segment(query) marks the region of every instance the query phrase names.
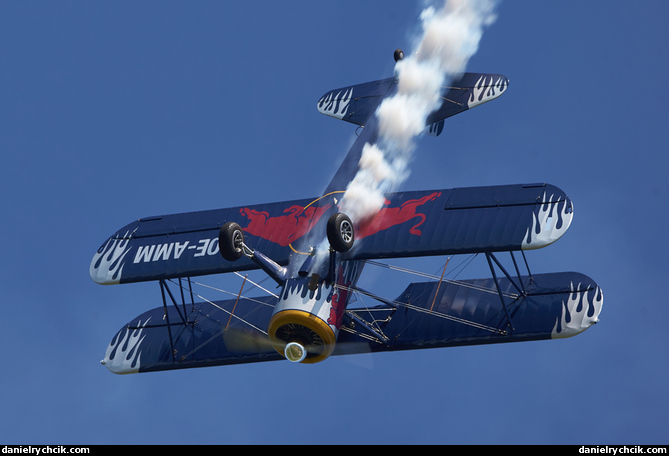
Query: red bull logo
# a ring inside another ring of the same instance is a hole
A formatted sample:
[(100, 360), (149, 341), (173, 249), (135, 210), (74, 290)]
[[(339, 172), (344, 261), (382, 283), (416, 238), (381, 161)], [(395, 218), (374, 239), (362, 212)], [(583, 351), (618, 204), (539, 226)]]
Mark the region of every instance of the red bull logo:
[(249, 208), (244, 208), (240, 209), (240, 213), (249, 219), (249, 225), (242, 229), (248, 233), (262, 238), (278, 244), (282, 246), (287, 246), (294, 242), (306, 234), (312, 226), (316, 224), (326, 211), (329, 209), (330, 205), (320, 207), (313, 205), (305, 207), (297, 205), (293, 205), (284, 210), (285, 215), (271, 217), (269, 213), (265, 211), (259, 211)]
[[(331, 207), (331, 205), (318, 206), (314, 204), (317, 200), (306, 206), (292, 205), (283, 211), (285, 215), (271, 216), (269, 212), (256, 210), (248, 207), (240, 209), (240, 213), (249, 219), (249, 224), (242, 229), (247, 233), (270, 241), (285, 247), (290, 245), (303, 236), (314, 226)], [(442, 192), (434, 192), (421, 198), (409, 200), (396, 207), (389, 207), (392, 201), (386, 200), (384, 207), (379, 210), (374, 217), (356, 225), (356, 239), (362, 239), (392, 227), (413, 220), (417, 221), (409, 230), (410, 234), (419, 236), (423, 233), (419, 228), (427, 219), (426, 215), (418, 211), (421, 206), (440, 197)]]
[(426, 220), (426, 215), (417, 211), (418, 208), (430, 201), (436, 200), (441, 194), (441, 192), (435, 192), (419, 199), (407, 200), (398, 207), (387, 207), (391, 202), (386, 200), (385, 205), (376, 215), (367, 221), (363, 222), (356, 227), (355, 239), (361, 239), (392, 227), (409, 221), (414, 219), (418, 219), (416, 223), (409, 229), (409, 233), (419, 236), (423, 233), (419, 228)]

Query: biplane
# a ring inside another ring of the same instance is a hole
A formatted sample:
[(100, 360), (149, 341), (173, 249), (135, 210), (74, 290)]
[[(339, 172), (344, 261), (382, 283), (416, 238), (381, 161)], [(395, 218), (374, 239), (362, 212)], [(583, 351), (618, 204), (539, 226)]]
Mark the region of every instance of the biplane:
[[(394, 77), (328, 91), (316, 104), (321, 113), (356, 125), (359, 134), (339, 169), (320, 196), (296, 200), (141, 218), (116, 231), (97, 250), (90, 265), (90, 277), (99, 284), (118, 284), (154, 281), (158, 283), (163, 304), (129, 321), (112, 339), (101, 362), (113, 373), (122, 374), (278, 360), (312, 364), (337, 355), (564, 338), (579, 334), (597, 321), (603, 302), (602, 290), (589, 276), (574, 272), (532, 274), (524, 252), (549, 246), (566, 232), (573, 218), (573, 203), (561, 189), (545, 183), (392, 192), (386, 195), (385, 203), (375, 216), (359, 223), (340, 211), (341, 197), (358, 169), (363, 145), (374, 142), (379, 133), (374, 113), (384, 99), (395, 93), (398, 80)], [(456, 280), (434, 277), (427, 281), (409, 283), (400, 295), (391, 300), (357, 286), (364, 267), (384, 259), (429, 256), (480, 255), (486, 259), (491, 278)], [(441, 106), (428, 116), (424, 133), (436, 137), (442, 133), (445, 119), (495, 99), (506, 92), (510, 81), (500, 74), (465, 73), (453, 79), (444, 90)], [(265, 286), (262, 296), (246, 297), (241, 291), (230, 299), (210, 300), (193, 291), (196, 277), (246, 271), (261, 269), (277, 287)], [(364, 296), (375, 304), (362, 307), (350, 306), (353, 296)]]

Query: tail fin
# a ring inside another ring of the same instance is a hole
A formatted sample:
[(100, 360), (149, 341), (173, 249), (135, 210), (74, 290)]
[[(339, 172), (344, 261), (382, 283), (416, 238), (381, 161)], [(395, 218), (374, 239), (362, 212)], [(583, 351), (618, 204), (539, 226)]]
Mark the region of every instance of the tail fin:
[[(492, 100), (500, 96), (508, 88), (509, 80), (504, 75), (481, 73), (465, 73), (450, 82), (444, 89), (442, 105), (428, 117), (425, 132), (433, 136), (437, 136), (442, 132), (444, 119)], [(326, 115), (358, 125), (365, 125), (370, 116), (374, 114), (383, 99), (393, 94), (396, 88), (397, 81), (393, 78), (389, 78), (332, 90), (322, 96), (317, 105), (320, 112)]]

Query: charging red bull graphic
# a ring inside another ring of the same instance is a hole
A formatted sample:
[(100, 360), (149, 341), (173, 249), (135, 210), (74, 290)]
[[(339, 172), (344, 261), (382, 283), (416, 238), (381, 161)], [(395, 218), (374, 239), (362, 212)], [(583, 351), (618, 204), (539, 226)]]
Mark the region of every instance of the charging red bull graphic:
[(441, 192), (435, 192), (420, 198), (406, 201), (397, 207), (386, 207), (391, 203), (387, 198), (385, 204), (373, 218), (360, 224), (356, 228), (356, 238), (361, 239), (405, 222), (416, 219), (417, 222), (409, 229), (409, 233), (415, 235), (419, 236), (423, 233), (418, 227), (422, 225), (426, 220), (426, 215), (417, 211), (419, 207), (441, 196)]
[(242, 229), (247, 233), (251, 234), (278, 244), (285, 247), (296, 241), (309, 231), (310, 227), (314, 226), (330, 207), (330, 205), (326, 205), (322, 207), (314, 206), (303, 207), (298, 205), (292, 205), (283, 211), (286, 215), (277, 216), (271, 217), (269, 212), (256, 210), (248, 207), (240, 209), (240, 213), (249, 219), (249, 224)]
[[(240, 213), (249, 220), (248, 226), (243, 227), (244, 232), (278, 244), (285, 247), (293, 243), (305, 235), (323, 216), (332, 206), (328, 204), (321, 207), (313, 205), (306, 206), (292, 205), (283, 211), (285, 215), (272, 216), (266, 211), (261, 211), (248, 207), (241, 208)], [(410, 234), (419, 236), (423, 233), (419, 228), (428, 217), (417, 209), (429, 202), (434, 201), (441, 196), (441, 192), (434, 192), (421, 198), (408, 200), (395, 207), (389, 206), (393, 203), (386, 198), (385, 204), (374, 217), (356, 225), (356, 239), (361, 239), (415, 219), (415, 223), (408, 229)]]

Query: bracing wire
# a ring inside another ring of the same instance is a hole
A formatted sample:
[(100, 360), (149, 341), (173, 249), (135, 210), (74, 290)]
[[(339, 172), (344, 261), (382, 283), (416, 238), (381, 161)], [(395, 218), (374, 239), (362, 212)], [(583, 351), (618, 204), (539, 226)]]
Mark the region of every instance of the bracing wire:
[[(192, 292), (194, 296), (206, 302), (221, 311), (229, 315), (230, 318), (234, 318), (242, 323), (268, 337), (268, 333), (264, 330), (254, 325), (217, 304), (203, 296), (195, 292)], [(181, 357), (181, 359), (185, 359), (192, 355), (207, 345), (225, 332), (227, 328), (227, 327), (216, 333), (196, 347), (188, 353)], [(231, 292), (201, 283), (192, 281), (193, 284), (203, 286), (201, 287), (212, 289), (224, 293), (231, 293)], [(263, 305), (270, 305), (263, 302), (252, 298), (242, 297), (244, 299)], [(179, 287), (185, 290), (185, 287), (179, 283), (177, 283), (170, 279), (169, 281)]]
[[(498, 293), (497, 288), (485, 287), (473, 283), (460, 280), (448, 279), (447, 278), (441, 279), (440, 276), (413, 270), (397, 266), (370, 260), (367, 260), (366, 263), (374, 266), (387, 268), (396, 271), (425, 278), (436, 281), (442, 280), (444, 282), (476, 290), (497, 295)], [(503, 293), (503, 296), (513, 299), (517, 299), (518, 294), (508, 293)], [(469, 262), (473, 259), (472, 257)]]

